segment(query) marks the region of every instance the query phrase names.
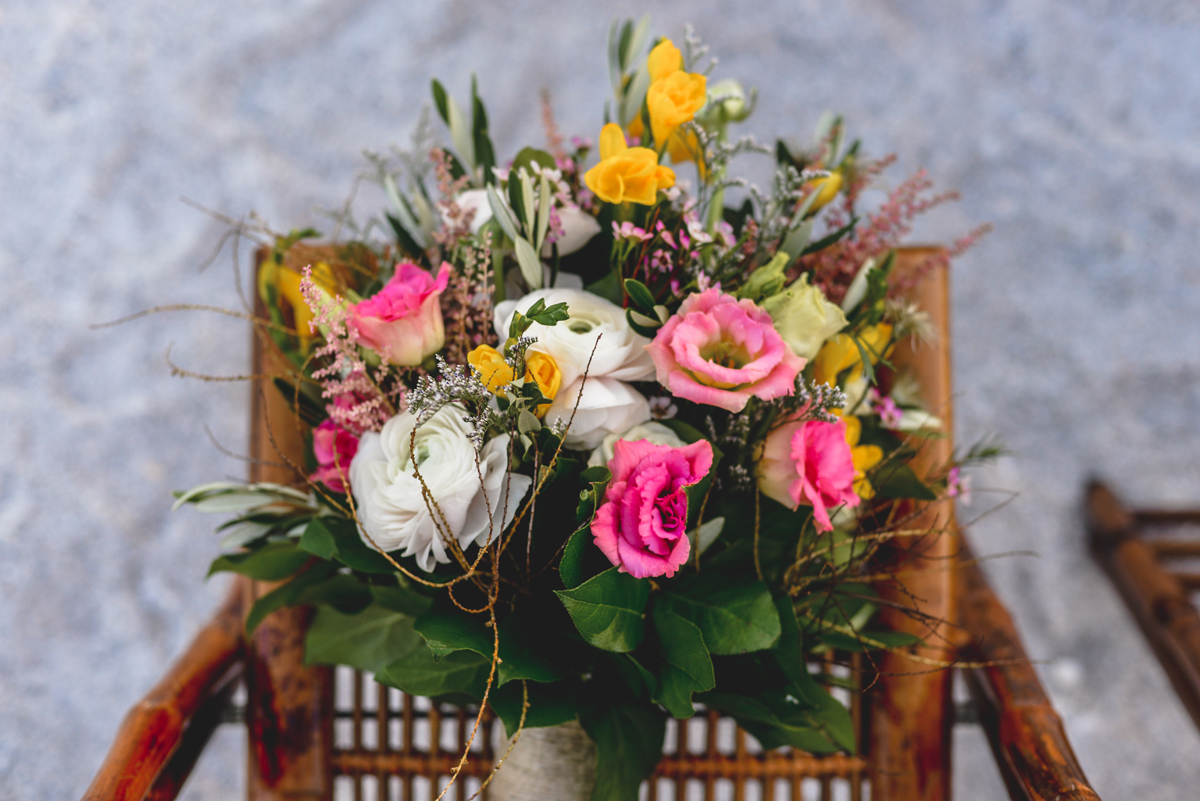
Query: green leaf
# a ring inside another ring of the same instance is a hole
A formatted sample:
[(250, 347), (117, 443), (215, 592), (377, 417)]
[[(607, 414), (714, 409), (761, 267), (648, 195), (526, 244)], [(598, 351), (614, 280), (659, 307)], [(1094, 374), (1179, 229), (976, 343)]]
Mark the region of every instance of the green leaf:
[(504, 685), (517, 680), (527, 680), (540, 683), (556, 682), (566, 677), (567, 672), (562, 665), (555, 662), (556, 649), (538, 637), (547, 633), (522, 610), (518, 609), (506, 617), (499, 625), (499, 653), (501, 660), (499, 670), (498, 685)]
[(590, 521), (599, 507), (603, 503), (606, 487), (611, 478), (611, 473), (606, 466), (601, 465), (587, 468), (580, 473), (579, 478), (588, 487), (580, 492), (580, 500), (576, 512), (576, 522), (581, 524)]
[(651, 774), (661, 758), (666, 721), (663, 715), (653, 708), (627, 701), (616, 701), (606, 697), (592, 699), (592, 703), (580, 713), (580, 722), (597, 746), (596, 782), (591, 801), (629, 801), (637, 798), (639, 785)]
[(305, 643), (305, 664), (345, 664), (364, 671), (377, 672), (385, 665), (408, 656), (424, 646), (421, 638), (413, 629), (413, 619), (406, 615), (388, 610), (377, 604), (372, 604), (357, 614), (347, 615), (327, 606), (321, 606), (307, 632)]
[(331, 564), (316, 564), (310, 569), (298, 575), (255, 600), (247, 614), (244, 625), (246, 636), (250, 637), (263, 620), (271, 613), (287, 606), (295, 605), (301, 593), (310, 586), (323, 580), (336, 570), (336, 566)]
[(481, 618), (442, 606), (435, 606), (415, 620), (414, 629), (422, 635), (435, 658), (440, 658), (450, 653), (462, 650), (469, 650), (491, 659), (494, 652), (494, 644), (493, 637), (484, 626)]
[(697, 699), (709, 706), (731, 716), (767, 749), (788, 745), (811, 753), (822, 754), (843, 750), (854, 751), (852, 722), (849, 730), (850, 738), (847, 742), (842, 739), (846, 733), (844, 722), (850, 720), (845, 708), (821, 689), (824, 698), (837, 707), (826, 704), (817, 710), (800, 703), (796, 697), (785, 691), (769, 691), (759, 693), (754, 697), (725, 693), (708, 693)]
[(603, 650), (621, 653), (631, 651), (638, 646), (644, 635), (644, 609), (650, 594), (650, 583), (619, 572), (615, 566), (574, 588), (556, 592), (579, 632), (588, 643)]
[(296, 597), (296, 604), (328, 605), (345, 614), (356, 614), (372, 603), (373, 599), (369, 587), (353, 575), (339, 574), (308, 586)]
[(347, 566), (362, 572), (383, 574), (396, 572), (395, 567), (380, 553), (363, 541), (354, 521), (336, 517), (313, 518), (297, 544), (300, 548), (327, 560), (336, 559)]
[(463, 695), (477, 701), (482, 699), (490, 669), (491, 660), (471, 651), (460, 651), (452, 653), (439, 660), (435, 658), (431, 650), (422, 643), (409, 653), (389, 663), (375, 674), (378, 681), (413, 695), (433, 698), (450, 695)]
[(430, 598), (419, 593), (410, 587), (397, 582), (396, 586), (386, 585), (371, 585), (369, 589), (375, 601), (387, 609), (409, 615), (415, 618), (428, 611), (432, 602)]
[(444, 88), (437, 79), (432, 79), (431, 84), (432, 95), (438, 112), (444, 123), (449, 124), (448, 96)]
[(710, 571), (678, 584), (660, 599), (659, 605), (696, 625), (700, 630), (710, 653), (727, 655), (751, 652), (772, 647), (781, 634), (780, 620), (769, 591), (763, 583), (746, 577), (734, 577)]
[(814, 243), (807, 245), (804, 249), (800, 251), (800, 256), (803, 256), (815, 253), (826, 248), (842, 239), (853, 230), (858, 221), (858, 217), (852, 217), (850, 221), (844, 226), (838, 229)]
[[(528, 688), (529, 707), (524, 724), (525, 729), (554, 726), (577, 719), (577, 686), (567, 682), (544, 684), (529, 682), (523, 686)], [(506, 736), (511, 737), (516, 733), (520, 720), (522, 707), (525, 697), (522, 683), (514, 682), (492, 691), (489, 695), (489, 703), (505, 725)]]
[(927, 501), (937, 500), (937, 495), (922, 482), (908, 465), (898, 462), (886, 464), (877, 470), (871, 477), (876, 494), (884, 498), (901, 499), (909, 498)]
[(624, 281), (625, 290), (631, 300), (640, 310), (649, 315), (653, 315), (656, 302), (653, 295), (645, 285), (635, 279), (630, 278)]
[(676, 719), (690, 718), (695, 712), (692, 699), (693, 693), (712, 690), (715, 685), (713, 666), (700, 629), (689, 621), (671, 612), (656, 607), (653, 617), (656, 630), (658, 634), (663, 661), (657, 690), (654, 700), (663, 705)]
[(208, 575), (225, 571), (233, 572), (263, 581), (279, 581), (291, 576), (311, 559), (310, 553), (299, 549), (289, 540), (270, 543), (258, 549), (244, 553), (225, 555), (219, 557), (212, 563)]
[(532, 164), (536, 163), (543, 169), (555, 169), (556, 165), (553, 156), (545, 151), (530, 147), (525, 147), (515, 156), (510, 168), (510, 175), (514, 174), (519, 170), (523, 168), (532, 174)]
[(649, 339), (654, 339), (657, 335), (659, 326), (649, 327), (638, 322), (634, 316), (635, 312), (631, 309), (625, 309), (627, 321), (632, 329), (637, 333)]

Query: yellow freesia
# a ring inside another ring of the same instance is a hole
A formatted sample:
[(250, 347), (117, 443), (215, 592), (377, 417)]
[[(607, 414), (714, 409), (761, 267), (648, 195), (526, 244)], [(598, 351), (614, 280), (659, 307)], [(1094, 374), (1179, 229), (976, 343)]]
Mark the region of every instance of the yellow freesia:
[(700, 180), (704, 180), (706, 176), (706, 166), (699, 139), (693, 130), (676, 130), (667, 141), (667, 150), (673, 163), (678, 164), (691, 161), (696, 163), (699, 171)]
[[(847, 383), (858, 379), (863, 373), (860, 351), (849, 334), (838, 334), (824, 344), (814, 360), (813, 380), (818, 384), (825, 383), (835, 386), (839, 375), (847, 370), (851, 370)], [(893, 328), (890, 324), (881, 323), (867, 328), (858, 333), (858, 337), (874, 364), (887, 355), (885, 349), (889, 346)]]
[(860, 445), (859, 440), (861, 436), (861, 420), (854, 416), (845, 417), (846, 429), (846, 440), (850, 448), (855, 475), (853, 487), (856, 494), (865, 501), (872, 498), (874, 494), (874, 489), (870, 481), (866, 476), (866, 472), (875, 467), (883, 459), (883, 450), (877, 445)]
[(650, 84), (646, 100), (650, 116), (651, 130), (656, 144), (661, 147), (679, 126), (691, 120), (707, 101), (707, 79), (703, 75), (688, 73), (680, 70)]
[(616, 204), (628, 201), (646, 205), (655, 205), (658, 190), (670, 188), (675, 182), (675, 174), (670, 168), (659, 164), (657, 154), (649, 148), (626, 146), (625, 136), (620, 127), (614, 123), (608, 123), (602, 130), (600, 137), (600, 162), (585, 174), (585, 182), (589, 189), (605, 202)]
[[(291, 310), (294, 328), (300, 341), (300, 351), (306, 350), (313, 336), (311, 325), (313, 314), (304, 298), (300, 288), (302, 276), (298, 273), (281, 265), (275, 265), (275, 269), (265, 269), (260, 272), (260, 292), (265, 300), (267, 296), (264, 288), (273, 285), (276, 291), (281, 310)], [(337, 284), (332, 268), (326, 262), (318, 262), (312, 265), (312, 277), (315, 284), (329, 295), (334, 295), (337, 291)]]
[[(494, 347), (484, 344), (473, 349), (467, 356), (468, 363), (478, 372), (488, 391), (498, 395), (515, 379), (512, 369), (506, 362), (502, 354)], [(556, 362), (550, 355), (538, 352), (529, 352), (526, 357), (526, 380), (532, 380), (536, 382), (543, 396), (551, 400), (555, 398), (561, 386), (561, 371)], [(534, 410), (538, 417), (544, 416), (551, 404), (541, 404)]]
[(653, 83), (683, 69), (684, 63), (682, 53), (673, 43), (670, 39), (664, 38), (651, 50), (647, 60), (647, 66), (651, 81)]
[(810, 212), (815, 212), (827, 204), (835, 198), (844, 184), (844, 179), (840, 171), (834, 171), (828, 176), (814, 179), (805, 184), (818, 194), (810, 207)]

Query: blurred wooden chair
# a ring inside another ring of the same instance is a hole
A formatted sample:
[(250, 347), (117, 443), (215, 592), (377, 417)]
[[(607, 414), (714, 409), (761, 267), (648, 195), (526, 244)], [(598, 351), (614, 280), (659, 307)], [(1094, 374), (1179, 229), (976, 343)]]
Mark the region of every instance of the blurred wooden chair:
[(1087, 488), (1086, 502), (1089, 533), (1094, 553), (1110, 577), (1136, 619), (1193, 721), (1200, 727), (1200, 615), (1191, 595), (1200, 589), (1200, 509), (1130, 509), (1123, 505), (1112, 489), (1098, 481), (1092, 481)]
[[(304, 666), (303, 635), (308, 616), (304, 609), (285, 609), (270, 616), (247, 643), (242, 636), (242, 618), (250, 600), (270, 589), (264, 584), (237, 579), (227, 601), (159, 685), (129, 713), (106, 760), (85, 796), (86, 801), (174, 799), (239, 682), (246, 687), (246, 704), (240, 708), (249, 735), (248, 796), (253, 801), (332, 798), (432, 799), (446, 782), (465, 741), (466, 713), (387, 689), (348, 669)], [(670, 726), (663, 760), (646, 788), (649, 799), (701, 798), (832, 799), (887, 801), (937, 801), (951, 797), (952, 669), (933, 669), (902, 654), (889, 653), (870, 671), (861, 658), (833, 654), (822, 669), (843, 672), (871, 690), (849, 698), (861, 745), (858, 755), (817, 756), (786, 750), (763, 753), (753, 739), (714, 713)], [(884, 607), (885, 622), (929, 638), (919, 654), (937, 661), (991, 663), (962, 670), (1012, 799), (1090, 801), (1099, 797), (1091, 790), (1025, 653), (1008, 614), (994, 595), (954, 525), (952, 507), (942, 504), (926, 508), (911, 526), (937, 532), (909, 547), (913, 578), (906, 587), (936, 624), (920, 624), (897, 608)], [(932, 317), (941, 337), (918, 350), (900, 348), (892, 360), (915, 371), (928, 405), (950, 425), (949, 277), (942, 266), (918, 284), (913, 297)], [(251, 456), (266, 460), (276, 459), (275, 446), (299, 459), (303, 444), (284, 401), (265, 382), (253, 405)], [(492, 768), (492, 737), (478, 738), (452, 798), (466, 800)], [(920, 469), (929, 470), (951, 458), (952, 442), (933, 439), (922, 451)], [(917, 248), (902, 251), (898, 270), (911, 270), (937, 251)], [(290, 482), (290, 472), (256, 463), (250, 479)], [(270, 357), (255, 339), (254, 374), (270, 373)], [(886, 603), (907, 606), (910, 598), (883, 589)]]

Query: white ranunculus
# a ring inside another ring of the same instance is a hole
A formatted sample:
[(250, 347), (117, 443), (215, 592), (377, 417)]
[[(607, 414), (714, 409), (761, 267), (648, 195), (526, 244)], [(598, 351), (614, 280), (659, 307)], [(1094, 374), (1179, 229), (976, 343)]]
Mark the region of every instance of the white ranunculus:
[[(470, 231), (473, 235), (478, 233), (482, 226), (492, 219), (493, 213), (485, 189), (471, 189), (462, 192), (453, 199), (463, 215), (470, 211), (474, 211), (470, 226)], [(458, 218), (452, 218), (442, 212), (444, 222), (448, 225), (453, 225), (458, 222)]]
[(610, 433), (626, 431), (637, 424), (647, 422), (651, 416), (648, 402), (641, 394), (622, 381), (610, 378), (588, 376), (586, 381), (581, 377), (560, 389), (546, 414), (546, 420), (552, 423), (558, 420), (570, 421), (570, 427), (564, 439), (564, 446), (579, 450), (594, 450)]
[[(579, 250), (602, 230), (596, 218), (574, 205), (567, 205), (559, 208), (557, 212), (562, 228), (562, 235), (557, 241), (558, 252), (560, 256), (566, 256)], [(547, 241), (543, 246), (541, 254), (543, 258), (551, 258), (553, 253), (551, 243)]]
[(624, 381), (654, 380), (656, 368), (644, 348), (650, 341), (630, 329), (622, 308), (599, 296), (583, 290), (557, 288), (533, 291), (518, 300), (501, 302), (495, 309), (496, 331), (501, 341), (507, 340), (509, 327), (514, 311), (526, 311), (540, 298), (549, 306), (561, 302), (567, 304), (570, 319), (549, 327), (534, 323), (525, 335), (538, 338), (531, 350), (545, 353), (553, 357), (561, 372), (563, 387), (573, 384), (587, 369), (589, 377), (617, 379)]
[(633, 441), (645, 440), (657, 445), (667, 445), (673, 447), (682, 447), (686, 445), (672, 429), (661, 423), (653, 421), (649, 421), (635, 426), (620, 434), (613, 433), (605, 436), (601, 444), (591, 454), (588, 461), (589, 466), (605, 466), (613, 459), (615, 451), (615, 445), (618, 440)]
[[(519, 502), (533, 481), (527, 476), (508, 473), (508, 435), (493, 438), (481, 450), (477, 472), (475, 450), (469, 438), (464, 409), (451, 405), (442, 408), (415, 431), (415, 467), (410, 439), (417, 418), (408, 411), (388, 420), (381, 432), (364, 434), (348, 472), (359, 519), (369, 537), (386, 551), (402, 550), (405, 556), (414, 556), (422, 570), (432, 570), (435, 562), (446, 563), (451, 560), (443, 534), (453, 537), (464, 550), (473, 542), (481, 545), (497, 537), (511, 520)], [(436, 503), (436, 519), (425, 498), (416, 468)]]

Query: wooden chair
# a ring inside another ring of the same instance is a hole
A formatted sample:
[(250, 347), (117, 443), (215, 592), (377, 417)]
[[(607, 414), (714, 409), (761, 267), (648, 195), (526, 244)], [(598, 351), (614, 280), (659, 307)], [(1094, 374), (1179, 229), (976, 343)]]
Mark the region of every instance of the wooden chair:
[[(465, 741), (466, 713), (387, 689), (346, 668), (306, 667), (303, 662), (303, 634), (309, 613), (299, 608), (273, 613), (247, 642), (240, 627), (247, 604), (270, 586), (235, 579), (228, 600), (158, 686), (129, 713), (107, 758), (85, 796), (86, 801), (174, 799), (239, 681), (246, 686), (245, 723), (249, 731), (248, 796), (253, 801), (341, 797), (430, 798), (444, 785)], [(749, 736), (713, 713), (670, 726), (664, 756), (647, 789), (649, 799), (692, 797), (698, 784), (703, 798), (758, 796), (765, 799), (837, 798), (883, 801), (936, 801), (951, 797), (952, 672), (893, 652), (869, 667), (861, 658), (834, 654), (822, 669), (846, 672), (872, 690), (849, 698), (862, 749), (859, 755), (816, 756), (788, 750), (763, 753)], [(910, 591), (937, 624), (919, 624), (897, 608), (909, 604), (908, 598), (885, 590), (885, 621), (928, 638), (917, 658), (971, 661), (964, 673), (1012, 799), (1080, 801), (1099, 799), (1089, 786), (1007, 615), (954, 526), (949, 504), (925, 508), (914, 525), (934, 532), (910, 547)], [(951, 425), (948, 273), (943, 267), (918, 284), (913, 298), (930, 313), (941, 337), (918, 351), (900, 348), (893, 360), (917, 372), (928, 405)], [(266, 383), (254, 396), (251, 454), (264, 460), (301, 452), (302, 442), (284, 402)], [(492, 738), (477, 742), (452, 798), (467, 799), (491, 769)], [(921, 470), (946, 463), (952, 442), (942, 438), (923, 449)], [(258, 464), (251, 469), (251, 480), (290, 482), (290, 472)], [(936, 251), (907, 248), (898, 269), (912, 269)], [(270, 372), (270, 356), (255, 339), (254, 374)]]
[[(1129, 509), (1124, 506), (1113, 491), (1101, 482), (1094, 481), (1088, 486), (1086, 499), (1088, 526), (1093, 552), (1107, 572), (1136, 619), (1195, 724), (1200, 728), (1200, 615), (1190, 595), (1200, 589), (1200, 573), (1194, 569), (1194, 560), (1200, 558), (1200, 510)], [(1174, 565), (1183, 560), (1193, 560), (1193, 570), (1179, 569)]]

